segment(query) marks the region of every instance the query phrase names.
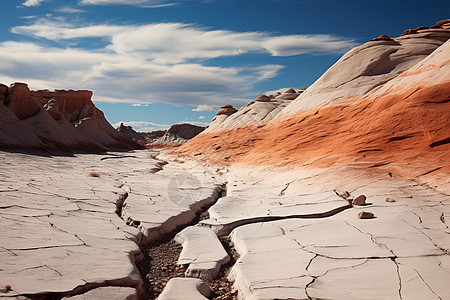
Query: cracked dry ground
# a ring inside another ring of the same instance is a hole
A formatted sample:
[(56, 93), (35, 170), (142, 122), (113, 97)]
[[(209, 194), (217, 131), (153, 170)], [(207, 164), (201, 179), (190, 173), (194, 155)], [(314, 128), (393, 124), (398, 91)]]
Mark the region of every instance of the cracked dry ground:
[[(0, 153), (0, 188), (0, 298), (60, 299), (71, 296), (76, 299), (153, 299), (164, 289), (159, 299), (358, 299), (450, 299), (450, 242), (448, 225), (450, 200), (448, 194), (411, 180), (390, 177), (387, 172), (361, 167), (283, 170), (258, 168), (250, 170), (237, 167), (212, 169), (189, 162), (170, 162), (166, 165), (147, 150), (125, 154), (117, 153), (50, 157), (12, 153)], [(367, 206), (349, 206), (345, 200), (336, 195), (335, 191), (348, 191), (353, 198), (364, 193), (367, 198)], [(376, 218), (365, 220), (356, 218), (360, 211), (371, 211)], [(202, 277), (212, 291), (208, 293), (201, 281), (188, 276)], [(226, 181), (226, 194), (221, 194)], [(396, 202), (386, 202), (387, 197)]]

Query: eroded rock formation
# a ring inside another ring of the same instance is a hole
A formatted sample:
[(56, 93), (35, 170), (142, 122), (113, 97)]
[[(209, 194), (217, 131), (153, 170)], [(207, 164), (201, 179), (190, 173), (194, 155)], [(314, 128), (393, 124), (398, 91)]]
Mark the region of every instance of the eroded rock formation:
[(177, 146), (183, 144), (205, 130), (205, 127), (198, 126), (186, 123), (173, 125), (167, 130), (161, 130), (149, 132), (137, 132), (130, 126), (126, 126), (122, 123), (117, 129), (118, 132), (133, 140), (145, 146), (154, 148), (157, 147), (162, 147)]
[(448, 154), (450, 150), (450, 101), (450, 65), (448, 55), (450, 51), (450, 22), (445, 20), (430, 28), (419, 28), (416, 33), (390, 39), (384, 37), (370, 41), (349, 51), (312, 85), (293, 100), (280, 100), (286, 93), (266, 102), (251, 102), (226, 118), (215, 118), (207, 130), (177, 150), (177, 154), (188, 155), (221, 165), (236, 162), (267, 165), (296, 165), (319, 166), (342, 165), (352, 163), (358, 165), (372, 165), (378, 169), (389, 170), (391, 174), (414, 178), (447, 190), (450, 186), (446, 179), (450, 171)]
[(23, 149), (56, 151), (54, 150), (73, 151), (89, 151), (126, 150), (139, 148), (140, 146), (117, 132), (108, 122), (101, 111), (95, 107), (91, 99), (92, 91), (57, 90), (53, 91), (44, 90), (30, 91), (26, 83), (14, 83), (8, 87), (2, 83), (0, 87), (0, 108), (2, 115), (0, 122), (2, 130), (0, 134), (0, 148), (5, 149), (18, 150)]

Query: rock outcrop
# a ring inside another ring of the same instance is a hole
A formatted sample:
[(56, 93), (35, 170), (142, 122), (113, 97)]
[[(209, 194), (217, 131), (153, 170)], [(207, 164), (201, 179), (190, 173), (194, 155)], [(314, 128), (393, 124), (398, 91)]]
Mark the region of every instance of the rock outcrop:
[[(119, 127), (117, 129), (118, 132), (123, 135), (132, 140), (136, 141), (136, 142), (144, 139), (144, 138), (143, 134), (141, 134), (135, 131), (132, 127), (133, 126), (127, 126), (122, 123), (121, 123)], [(165, 132), (164, 130), (163, 133)]]
[(153, 148), (158, 147), (177, 146), (183, 144), (205, 130), (205, 127), (198, 126), (186, 123), (173, 125), (167, 130), (161, 130), (150, 132), (137, 132), (130, 126), (126, 126), (122, 123), (117, 129), (118, 132), (124, 135), (130, 139), (144, 146)]
[(223, 105), (216, 114), (219, 115), (228, 115), (228, 116), (236, 112), (237, 112), (237, 108), (236, 110), (232, 105)]
[(293, 100), (297, 98), (305, 90), (296, 91), (291, 88), (282, 93), (278, 93), (275, 95), (261, 95), (238, 110), (230, 105), (226, 105), (221, 107), (205, 132), (211, 132), (219, 130), (224, 130), (249, 126), (250, 125), (258, 125), (270, 121)]
[(390, 39), (384, 37), (370, 41), (349, 51), (312, 85), (293, 100), (281, 100), (281, 95), (267, 102), (251, 102), (226, 118), (213, 120), (208, 129), (176, 151), (181, 155), (195, 155), (196, 158), (222, 165), (234, 162), (267, 165), (284, 165), (335, 166), (353, 164), (360, 166), (372, 166), (378, 170), (388, 171), (390, 175), (412, 178), (450, 192), (448, 180), (450, 169), (449, 153), (450, 149), (450, 62), (448, 55), (450, 51), (450, 21), (445, 20), (430, 28), (419, 28), (416, 33)]
[(2, 84), (0, 88), (0, 109), (2, 113), (0, 123), (2, 130), (0, 134), (0, 149), (19, 150), (24, 149), (35, 150), (79, 152), (95, 152), (111, 150), (127, 150), (142, 147), (117, 132), (108, 122), (101, 111), (95, 107), (91, 99), (92, 91), (57, 90), (53, 91), (44, 90), (30, 91), (26, 83), (14, 83), (8, 87)]
[(8, 89), (6, 95), (6, 99), (5, 103), (10, 110), (16, 115), (19, 120), (22, 120), (37, 114), (41, 110), (42, 106), (36, 98), (32, 96), (27, 84), (23, 83), (13, 83)]

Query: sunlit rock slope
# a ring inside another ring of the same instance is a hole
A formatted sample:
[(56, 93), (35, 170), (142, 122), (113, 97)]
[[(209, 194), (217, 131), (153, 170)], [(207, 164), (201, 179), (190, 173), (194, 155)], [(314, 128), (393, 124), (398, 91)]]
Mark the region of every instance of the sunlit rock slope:
[(386, 36), (374, 39), (349, 51), (319, 79), (296, 98), (287, 103), (272, 99), (259, 103), (250, 103), (234, 113), (213, 122), (210, 128), (177, 150), (180, 155), (194, 156), (214, 164), (226, 165), (236, 162), (249, 164), (270, 165), (334, 166), (345, 165), (369, 166), (408, 178), (415, 178), (446, 191), (450, 189), (448, 182), (450, 142), (450, 41), (450, 20), (445, 20), (432, 27), (405, 31), (404, 35), (392, 39)]

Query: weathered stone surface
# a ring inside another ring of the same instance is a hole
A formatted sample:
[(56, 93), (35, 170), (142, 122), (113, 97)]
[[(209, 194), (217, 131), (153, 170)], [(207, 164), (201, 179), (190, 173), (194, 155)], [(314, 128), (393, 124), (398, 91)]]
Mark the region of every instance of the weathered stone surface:
[[(398, 257), (413, 258), (425, 266), (429, 257), (437, 257), (430, 268), (434, 269), (441, 259), (447, 260), (446, 249), (450, 249), (450, 243), (445, 241), (448, 229), (440, 217), (439, 211), (449, 211), (450, 198), (430, 188), (407, 180), (382, 177), (371, 172), (349, 168), (314, 169), (266, 171), (262, 167), (251, 170), (232, 165), (226, 175), (228, 182), (227, 196), (221, 199), (209, 211), (211, 219), (200, 223), (213, 229), (232, 225), (231, 238), (240, 257), (229, 275), (242, 298), (253, 299), (293, 298), (297, 299), (312, 298), (335, 299), (385, 299), (398, 297), (400, 281), (404, 284), (405, 280), (420, 280), (426, 271), (411, 272), (415, 267), (409, 263), (402, 263)], [(363, 193), (375, 205), (370, 209), (378, 216), (369, 222), (356, 219), (357, 207), (347, 209), (327, 217), (316, 213), (348, 203), (334, 191), (350, 191), (357, 195)], [(408, 290), (402, 290), (403, 299), (414, 290), (418, 299), (428, 297), (430, 290), (408, 284)], [(442, 283), (450, 279), (449, 273), (435, 282), (441, 290), (438, 295), (442, 298), (445, 293)], [(348, 283), (348, 278), (364, 278), (366, 289), (354, 280)], [(397, 199), (397, 203), (385, 203), (387, 196)], [(399, 279), (403, 270), (409, 275)], [(269, 219), (278, 215), (280, 219)]]
[[(115, 202), (123, 190), (118, 188), (121, 177), (116, 174), (123, 168), (118, 160), (101, 160), (99, 156), (92, 155), (49, 157), (0, 152), (1, 165), (9, 166), (0, 170), (0, 177), (2, 181), (0, 204), (0, 233), (2, 237), (0, 244), (0, 285), (11, 284), (13, 292), (18, 294), (55, 293), (71, 292), (76, 288), (83, 291), (103, 285), (112, 285), (133, 286), (140, 290), (142, 282), (134, 261), (140, 252), (137, 242), (139, 233), (135, 228), (129, 227), (117, 216)], [(97, 169), (109, 175), (99, 178), (88, 177), (88, 172)]]
[[(185, 171), (182, 166), (168, 164), (161, 170), (154, 174), (147, 172), (139, 176), (135, 176), (129, 177), (124, 180), (124, 188), (128, 191), (128, 195), (123, 204), (123, 208), (121, 211), (121, 216), (127, 223), (136, 225), (143, 235), (147, 242), (153, 242), (170, 233), (180, 226), (191, 223), (196, 217), (203, 207), (207, 207), (213, 204), (216, 200), (222, 188), (214, 183), (214, 179), (207, 176), (211, 174), (205, 170), (196, 170), (194, 173)], [(152, 182), (151, 186), (145, 182)]]
[(131, 300), (138, 299), (136, 293), (137, 292), (134, 288), (126, 287), (102, 287), (90, 291), (80, 295), (69, 297), (62, 298), (68, 300), (107, 300), (116, 299)]
[(230, 258), (217, 237), (217, 235), (210, 229), (206, 227), (191, 226), (178, 233), (174, 239), (183, 245), (183, 249), (178, 260), (178, 264), (183, 265), (189, 265), (185, 275), (188, 277), (197, 277), (207, 281), (213, 279), (218, 275), (221, 266), (229, 262)]
[[(158, 165), (162, 162), (149, 156), (155, 152), (143, 151), (127, 155), (122, 153), (110, 153), (102, 155), (87, 155), (47, 157), (0, 152), (0, 164), (9, 167), (0, 169), (0, 236), (0, 286), (11, 285), (11, 293), (0, 293), (8, 296), (43, 293), (58, 293), (62, 295), (88, 292), (78, 298), (87, 299), (111, 299), (110, 295), (115, 291), (120, 295), (125, 295), (122, 299), (142, 291), (142, 280), (135, 264), (141, 256), (138, 244), (145, 242), (142, 232), (151, 231), (153, 239), (160, 239), (180, 226), (185, 226), (193, 220), (200, 208), (214, 200), (217, 188), (211, 175), (201, 168), (193, 173), (189, 173), (176, 163), (155, 174), (150, 173), (149, 169)], [(134, 212), (135, 206), (134, 197), (145, 200), (142, 219), (130, 219), (139, 216)], [(134, 287), (130, 289), (107, 288), (101, 291), (95, 289), (104, 286)], [(142, 221), (138, 228), (125, 224), (127, 220), (133, 222)], [(130, 218), (123, 220), (116, 213), (122, 212)], [(185, 177), (175, 177), (182, 171)], [(94, 178), (90, 173), (98, 174)], [(207, 177), (210, 182), (203, 182)], [(128, 200), (124, 195), (128, 193)]]
[(169, 282), (164, 290), (161, 294), (157, 299), (160, 300), (176, 300), (183, 299), (202, 300), (206, 300), (210, 295), (210, 289), (202, 280), (194, 278), (172, 278)]

